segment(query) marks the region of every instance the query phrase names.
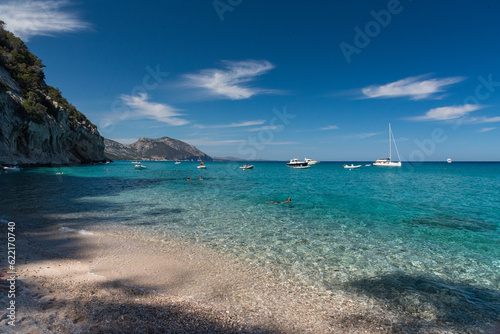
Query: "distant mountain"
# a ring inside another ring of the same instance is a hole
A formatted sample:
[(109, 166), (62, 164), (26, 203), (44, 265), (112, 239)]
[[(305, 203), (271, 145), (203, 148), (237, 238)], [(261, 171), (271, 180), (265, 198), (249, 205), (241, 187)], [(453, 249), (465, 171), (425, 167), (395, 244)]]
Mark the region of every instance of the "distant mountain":
[(163, 137), (158, 139), (153, 139), (142, 137), (136, 142), (129, 145), (125, 145), (109, 139), (104, 139), (105, 149), (105, 154), (109, 159), (116, 160), (172, 160), (195, 161), (199, 160), (208, 161), (214, 161), (211, 157), (199, 150), (197, 148), (182, 141), (167, 137)]

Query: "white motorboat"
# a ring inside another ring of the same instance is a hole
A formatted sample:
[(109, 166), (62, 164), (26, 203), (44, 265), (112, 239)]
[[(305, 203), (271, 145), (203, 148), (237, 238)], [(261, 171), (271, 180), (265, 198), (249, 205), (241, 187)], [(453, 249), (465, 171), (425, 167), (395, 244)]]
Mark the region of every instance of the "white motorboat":
[[(373, 166), (394, 167), (401, 167), (402, 164), (401, 161), (394, 137), (392, 132), (390, 122), (389, 125), (389, 145), (390, 153), (389, 158), (385, 159), (377, 159), (373, 164)], [(392, 161), (392, 142), (394, 142), (394, 146), (395, 146), (399, 161), (395, 162), (396, 161)]]
[(297, 166), (293, 166), (294, 169), (307, 169), (311, 167), (308, 165), (299, 165)]
[(367, 164), (364, 166), (368, 167), (372, 165), (371, 164)]
[(137, 170), (146, 169), (146, 166), (142, 165), (143, 164), (139, 163), (135, 165), (135, 169)]
[(19, 171), (23, 168), (21, 168), (17, 166), (6, 166), (2, 167), (3, 170), (8, 171)]
[(238, 168), (243, 169), (253, 169), (254, 167), (254, 165), (250, 165), (246, 164)]
[(448, 163), (452, 163), (452, 159), (448, 158), (447, 161)]
[(204, 169), (207, 167), (205, 166), (203, 161), (201, 161), (200, 165), (196, 167), (199, 169)]
[(181, 164), (181, 162), (180, 161), (176, 161), (175, 164)]
[(314, 165), (319, 163), (319, 161), (317, 161), (307, 158), (305, 158), (305, 162), (307, 162), (309, 166), (310, 165)]
[(349, 169), (354, 169), (359, 168), (363, 165), (356, 165), (350, 164), (352, 165), (344, 165), (343, 164), (344, 168)]
[(287, 162), (287, 166), (291, 167), (300, 166), (308, 166), (308, 163), (304, 161), (300, 161), (299, 159), (294, 158), (293, 160), (292, 158), (288, 164)]

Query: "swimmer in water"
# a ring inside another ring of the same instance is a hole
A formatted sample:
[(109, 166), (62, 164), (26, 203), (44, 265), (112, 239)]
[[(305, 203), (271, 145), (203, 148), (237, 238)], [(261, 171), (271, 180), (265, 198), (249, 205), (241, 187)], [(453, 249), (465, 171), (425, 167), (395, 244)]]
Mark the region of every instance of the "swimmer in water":
[(289, 197), (286, 201), (280, 202), (270, 201), (272, 202), (266, 202), (268, 203), (275, 204), (290, 203), (291, 203), (291, 197)]

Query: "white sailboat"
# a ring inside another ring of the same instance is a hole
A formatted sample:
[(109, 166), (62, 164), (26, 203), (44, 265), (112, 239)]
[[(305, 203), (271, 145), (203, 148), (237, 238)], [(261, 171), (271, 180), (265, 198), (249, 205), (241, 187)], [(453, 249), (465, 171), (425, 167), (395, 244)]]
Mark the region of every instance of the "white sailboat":
[[(402, 164), (394, 137), (393, 133), (392, 132), (390, 122), (389, 125), (389, 144), (390, 154), (388, 159), (380, 159), (376, 160), (373, 164), (373, 166), (396, 167), (401, 167)], [(394, 142), (394, 146), (395, 146), (399, 161), (395, 162), (396, 161), (392, 161), (392, 142)]]

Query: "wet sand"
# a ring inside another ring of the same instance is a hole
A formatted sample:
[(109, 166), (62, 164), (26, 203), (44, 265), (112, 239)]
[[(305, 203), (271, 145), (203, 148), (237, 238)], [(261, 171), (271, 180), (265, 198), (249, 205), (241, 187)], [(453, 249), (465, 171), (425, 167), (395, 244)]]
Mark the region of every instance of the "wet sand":
[[(338, 291), (332, 292), (299, 285), (250, 264), (239, 263), (208, 248), (180, 241), (150, 241), (137, 237), (102, 233), (90, 235), (60, 229), (54, 226), (46, 229), (21, 231), (16, 242), (18, 280), (16, 290), (16, 327), (9, 326), (7, 315), (3, 314), (0, 323), (0, 332), (24, 333), (149, 332), (184, 333), (456, 333), (432, 325), (432, 315), (410, 318), (379, 301)], [(0, 302), (7, 306), (7, 293), (1, 289)]]

